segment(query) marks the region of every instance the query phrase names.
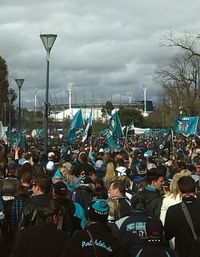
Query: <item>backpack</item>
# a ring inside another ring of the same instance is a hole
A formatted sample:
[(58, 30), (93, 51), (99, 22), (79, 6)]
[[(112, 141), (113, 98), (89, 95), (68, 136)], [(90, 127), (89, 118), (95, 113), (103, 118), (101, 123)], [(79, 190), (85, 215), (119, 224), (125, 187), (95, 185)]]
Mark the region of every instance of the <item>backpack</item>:
[(82, 185), (78, 187), (72, 192), (72, 201), (73, 201), (80, 204), (83, 209), (84, 209), (85, 213), (87, 213), (87, 211), (91, 202), (92, 202), (93, 198), (93, 194), (94, 194), (93, 190), (90, 187)]
[(131, 201), (132, 205), (133, 210), (134, 209), (138, 208), (136, 209), (144, 209), (144, 210), (148, 209), (148, 207), (151, 203), (153, 201), (157, 198), (159, 198), (159, 195), (156, 195), (150, 199), (147, 199), (145, 196), (145, 191), (143, 190), (139, 191), (137, 191), (133, 197)]
[(152, 253), (152, 256), (156, 254), (156, 256), (163, 257), (170, 257), (174, 256), (174, 254), (172, 255), (171, 251), (167, 249), (164, 247), (159, 246), (149, 247), (148, 246), (146, 247), (144, 246), (143, 248), (139, 250), (139, 252), (134, 256), (137, 257), (143, 257), (150, 256)]
[(59, 223), (57, 227), (60, 230), (62, 230), (66, 232), (70, 235), (74, 235), (73, 234), (76, 230), (81, 229), (80, 223), (80, 219), (79, 218), (74, 216), (75, 210), (75, 206), (73, 202), (69, 203), (68, 203), (64, 206), (63, 204), (61, 207), (61, 212), (62, 212)]
[(11, 222), (12, 214), (12, 207), (14, 200), (15, 199), (4, 201), (1, 197), (0, 202), (0, 232), (4, 238), (5, 238), (11, 237), (13, 231), (12, 230)]

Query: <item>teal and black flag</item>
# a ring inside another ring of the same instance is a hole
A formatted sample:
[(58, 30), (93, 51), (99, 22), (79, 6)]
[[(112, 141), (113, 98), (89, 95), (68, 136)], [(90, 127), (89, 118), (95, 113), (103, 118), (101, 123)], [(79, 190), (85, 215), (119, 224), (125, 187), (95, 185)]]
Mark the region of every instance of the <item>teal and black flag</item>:
[(112, 116), (110, 120), (109, 127), (110, 130), (112, 134), (114, 140), (117, 141), (119, 139), (123, 138), (124, 136), (123, 130), (121, 124), (119, 117), (118, 112), (115, 112)]
[(68, 132), (68, 136), (67, 137), (68, 141), (71, 141), (76, 140), (77, 136), (77, 134), (84, 125), (84, 121), (83, 116), (81, 108), (75, 115), (72, 121), (71, 127)]
[(169, 128), (168, 132), (164, 133), (163, 136), (161, 136), (158, 140), (157, 147), (157, 151), (158, 157), (163, 156), (164, 156), (164, 153), (166, 157), (169, 158), (171, 145), (172, 143), (172, 130), (170, 129)]
[(182, 117), (178, 117), (176, 120), (175, 126), (176, 132), (177, 133), (183, 134), (184, 136), (195, 135), (197, 134), (197, 132), (199, 117), (197, 116), (189, 117), (191, 116), (184, 116)]
[(108, 129), (104, 129), (101, 133), (102, 136), (106, 137), (106, 140), (108, 147), (110, 150), (110, 151), (114, 152), (112, 151), (116, 151), (120, 149), (121, 149), (121, 145), (120, 145), (116, 143), (110, 130)]
[(90, 115), (88, 119), (88, 122), (86, 127), (83, 133), (82, 142), (83, 142), (87, 139), (92, 135), (92, 131), (93, 117), (93, 112), (91, 109)]

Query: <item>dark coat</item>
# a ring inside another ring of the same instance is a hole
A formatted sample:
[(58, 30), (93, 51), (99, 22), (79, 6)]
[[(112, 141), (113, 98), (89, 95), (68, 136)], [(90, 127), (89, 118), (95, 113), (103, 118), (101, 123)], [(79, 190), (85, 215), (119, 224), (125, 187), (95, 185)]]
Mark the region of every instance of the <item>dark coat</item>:
[(49, 196), (45, 194), (41, 194), (41, 195), (31, 197), (26, 203), (22, 211), (22, 213), (19, 224), (19, 229), (20, 231), (24, 229), (35, 224), (35, 219), (34, 221), (33, 216), (35, 216), (34, 211), (36, 211), (39, 205), (43, 203), (44, 202), (49, 199)]
[(159, 190), (153, 189), (155, 190), (150, 190), (150, 188), (151, 187), (147, 186), (141, 191), (138, 191), (134, 197), (138, 197), (138, 193), (145, 201), (146, 205), (146, 212), (148, 216), (155, 217), (159, 218), (160, 216), (160, 212), (162, 204), (162, 202), (163, 198)]
[[(164, 246), (163, 246), (161, 242), (156, 242), (156, 240), (148, 240), (145, 245), (140, 247), (136, 246), (132, 247), (128, 256), (133, 257), (137, 256), (138, 257), (154, 257), (152, 256), (159, 257), (175, 257), (176, 255), (174, 250), (167, 248)], [(120, 256), (122, 257), (124, 255)]]
[[(170, 207), (169, 208), (166, 215), (165, 224), (165, 233), (166, 239), (167, 241), (175, 237), (175, 248), (180, 257), (188, 257), (193, 256), (197, 257), (200, 256), (200, 246), (198, 250), (196, 250), (194, 246), (194, 238), (191, 230), (187, 221), (181, 208), (181, 203), (180, 203)], [(187, 207), (193, 222), (194, 228), (197, 235), (198, 236), (200, 236), (200, 201), (198, 200), (194, 197), (188, 197), (183, 199)], [(193, 252), (194, 249), (194, 255), (191, 255)]]
[[(109, 257), (114, 256), (114, 252), (116, 251), (116, 241), (108, 227), (107, 224), (101, 223), (97, 223), (90, 225), (88, 228), (92, 236), (95, 243), (95, 247), (97, 254), (97, 256), (102, 257)], [(80, 230), (75, 233), (70, 240), (62, 255), (62, 257), (93, 257), (95, 256), (91, 238), (90, 237), (86, 230)]]
[(19, 234), (15, 245), (10, 255), (10, 257), (55, 257), (60, 256), (61, 253), (63, 249), (68, 243), (69, 236), (64, 232), (56, 229), (56, 226), (52, 224), (48, 225), (46, 224), (41, 226), (31, 227), (26, 229)]

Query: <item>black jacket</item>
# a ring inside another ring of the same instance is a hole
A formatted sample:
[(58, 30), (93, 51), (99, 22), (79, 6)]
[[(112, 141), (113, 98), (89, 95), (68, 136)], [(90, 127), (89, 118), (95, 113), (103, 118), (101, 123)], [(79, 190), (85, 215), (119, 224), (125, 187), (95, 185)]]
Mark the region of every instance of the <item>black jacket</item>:
[(128, 256), (131, 257), (136, 257), (134, 256), (141, 257), (174, 257), (176, 256), (175, 251), (164, 246), (163, 246), (161, 242), (154, 240), (148, 240), (145, 245), (141, 246), (142, 247), (135, 246), (131, 248)]
[[(180, 203), (170, 207), (169, 208), (166, 215), (165, 224), (165, 233), (166, 239), (167, 241), (175, 237), (175, 248), (180, 257), (188, 257), (193, 256), (197, 257), (200, 256), (200, 245), (197, 250), (194, 244), (194, 238), (191, 230), (187, 221), (181, 208), (181, 203)], [(188, 197), (183, 199), (186, 205), (191, 216), (195, 231), (198, 237), (199, 235), (200, 237), (200, 201), (198, 200), (194, 197)]]
[(22, 213), (19, 224), (19, 231), (23, 230), (25, 228), (35, 225), (36, 219), (35, 220), (36, 215), (36, 211), (40, 204), (49, 199), (49, 196), (45, 194), (43, 194), (36, 196), (32, 196), (26, 203), (22, 211)]
[(146, 222), (148, 218), (148, 216), (141, 210), (135, 210), (129, 217), (125, 217), (119, 220), (114, 223), (118, 230), (114, 230), (114, 226), (113, 228), (112, 226), (113, 232), (118, 238), (121, 244), (120, 254), (122, 254), (122, 256), (128, 256), (129, 249), (134, 245), (141, 245), (145, 243), (147, 238), (146, 231)]
[(142, 191), (138, 191), (134, 197), (138, 197), (138, 193), (145, 201), (146, 205), (146, 212), (148, 216), (155, 217), (159, 218), (160, 216), (160, 212), (162, 204), (163, 197), (162, 196), (159, 190), (153, 189), (155, 190), (151, 190), (150, 187), (151, 186), (146, 186)]
[[(88, 228), (93, 238), (94, 243), (95, 241), (95, 247), (97, 254), (97, 256), (102, 257), (109, 257), (114, 256), (114, 252), (116, 251), (116, 244), (117, 246), (116, 240), (113, 236), (107, 225), (108, 224), (100, 223), (96, 223), (89, 226)], [(93, 257), (95, 256), (91, 238), (90, 237), (86, 230), (79, 231), (75, 232), (75, 233), (70, 240), (62, 255), (62, 257)]]
[(24, 230), (19, 234), (15, 245), (9, 257), (59, 257), (63, 249), (68, 243), (69, 236), (64, 232), (56, 229), (56, 226), (52, 224), (48, 225), (46, 224), (41, 226), (31, 227)]

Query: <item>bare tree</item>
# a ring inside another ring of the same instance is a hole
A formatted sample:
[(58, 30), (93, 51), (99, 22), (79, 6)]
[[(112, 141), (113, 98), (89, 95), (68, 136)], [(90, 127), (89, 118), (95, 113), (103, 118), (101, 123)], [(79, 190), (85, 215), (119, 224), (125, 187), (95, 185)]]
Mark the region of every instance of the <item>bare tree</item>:
[(187, 35), (183, 38), (178, 39), (173, 37), (173, 34), (168, 34), (164, 37), (167, 42), (165, 46), (172, 47), (180, 47), (180, 53), (175, 54), (175, 55), (169, 64), (158, 68), (157, 74), (157, 78), (163, 87), (163, 95), (166, 108), (177, 113), (181, 113), (187, 115), (198, 115), (200, 112), (200, 76), (200, 54), (195, 50), (197, 39), (192, 39)]

